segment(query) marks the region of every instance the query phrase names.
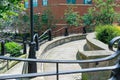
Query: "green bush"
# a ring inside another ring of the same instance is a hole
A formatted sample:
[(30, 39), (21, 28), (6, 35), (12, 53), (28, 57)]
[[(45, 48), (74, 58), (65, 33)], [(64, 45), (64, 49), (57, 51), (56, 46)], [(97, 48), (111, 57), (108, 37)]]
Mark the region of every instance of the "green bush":
[(5, 44), (7, 54), (8, 53), (10, 53), (10, 55), (16, 57), (16, 56), (20, 56), (21, 54), (20, 50), (23, 48), (17, 43), (13, 42), (9, 42)]
[(103, 25), (105, 26), (100, 25), (102, 26), (97, 26), (96, 31), (96, 38), (101, 41), (108, 44), (110, 40), (112, 40), (114, 37), (119, 36), (120, 36), (120, 29), (117, 28), (117, 27), (110, 25)]
[(70, 26), (79, 26), (80, 24), (80, 20), (81, 18), (78, 12), (74, 11), (74, 8), (76, 8), (72, 6), (68, 6), (68, 9), (65, 10), (64, 17), (65, 22)]

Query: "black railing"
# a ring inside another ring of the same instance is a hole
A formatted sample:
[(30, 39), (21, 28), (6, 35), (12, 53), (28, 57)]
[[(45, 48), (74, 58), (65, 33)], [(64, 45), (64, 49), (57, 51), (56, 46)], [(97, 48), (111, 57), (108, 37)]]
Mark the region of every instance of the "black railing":
[[(117, 63), (115, 65), (111, 66), (103, 67), (91, 68), (87, 68), (78, 70), (68, 71), (62, 71), (64, 72), (59, 71), (60, 64), (72, 64), (83, 63), (81, 64), (88, 63), (94, 63), (98, 62), (107, 61), (115, 58), (116, 57), (120, 56), (120, 41), (118, 42), (118, 46), (117, 51), (113, 52), (115, 53), (111, 55), (103, 58), (94, 59), (86, 60), (47, 60), (33, 59), (29, 59), (17, 58), (2, 56), (0, 56), (0, 59), (7, 60), (23, 61), (26, 62), (41, 63), (49, 63), (53, 64), (52, 63), (56, 64), (56, 72), (52, 72), (48, 73), (49, 72), (45, 73), (32, 73), (26, 74), (10, 75), (6, 75), (0, 76), (0, 79), (12, 79), (25, 78), (29, 78), (33, 77), (31, 78), (35, 77), (48, 76), (56, 75), (56, 80), (59, 80), (59, 75), (70, 74), (81, 73), (90, 72), (105, 71), (112, 70), (110, 79), (108, 80), (120, 80), (120, 73), (119, 75), (120, 71), (120, 59), (118, 59)], [(116, 41), (120, 40), (120, 38), (120, 37), (117, 37), (110, 41), (109, 47), (112, 51), (113, 49), (113, 43), (117, 42)]]

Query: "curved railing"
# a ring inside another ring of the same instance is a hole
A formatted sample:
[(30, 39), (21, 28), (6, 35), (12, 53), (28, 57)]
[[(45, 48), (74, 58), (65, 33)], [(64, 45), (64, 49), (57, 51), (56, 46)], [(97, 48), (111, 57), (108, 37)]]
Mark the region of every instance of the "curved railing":
[(51, 29), (46, 30), (40, 37), (39, 35), (38, 39), (39, 43), (42, 43), (42, 41), (46, 40), (50, 41), (52, 38), (51, 33)]
[[(22, 75), (24, 74), (12, 75), (8, 75), (0, 76), (0, 79), (11, 79), (22, 78), (26, 78), (30, 77), (29, 78), (33, 77), (44, 76), (50, 76), (54, 75), (58, 76), (56, 78), (56, 80), (59, 80), (59, 75), (70, 74), (79, 73), (92, 72), (101, 71), (105, 71), (112, 70), (110, 79), (108, 80), (120, 80), (120, 73), (119, 75), (120, 71), (120, 59), (118, 59), (118, 61), (115, 65), (111, 66), (104, 67), (90, 68), (82, 69), (78, 70), (68, 71), (59, 72), (59, 66), (60, 68), (59, 64), (70, 64), (83, 63), (81, 64), (88, 63), (93, 63), (105, 61), (113, 59), (118, 56), (120, 55), (120, 42), (119, 40), (118, 45), (117, 51), (113, 52), (115, 53), (111, 55), (103, 58), (94, 59), (86, 60), (47, 60), (33, 59), (29, 59), (17, 58), (2, 56), (0, 56), (0, 59), (9, 60), (21, 61), (28, 62), (43, 63), (52, 63), (50, 64), (55, 63), (56, 65), (56, 72), (44, 73), (32, 73), (26, 74)], [(118, 38), (115, 38), (110, 41), (109, 47), (112, 51), (113, 46), (112, 45), (117, 41), (120, 39), (120, 37), (116, 37)]]
[(64, 35), (64, 29), (66, 28), (63, 27), (57, 30), (52, 32), (52, 36), (57, 37), (59, 35), (60, 36)]

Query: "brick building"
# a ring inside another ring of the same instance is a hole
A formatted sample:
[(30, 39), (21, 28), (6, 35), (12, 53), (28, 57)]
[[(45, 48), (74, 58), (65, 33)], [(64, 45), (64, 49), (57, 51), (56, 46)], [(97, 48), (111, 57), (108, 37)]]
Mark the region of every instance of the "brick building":
[[(93, 6), (95, 4), (91, 2), (93, 1), (91, 0), (33, 0), (34, 12), (39, 14), (43, 14), (41, 13), (49, 6), (52, 12), (56, 19), (61, 19), (63, 17), (65, 10), (66, 8), (67, 10), (67, 6), (72, 6), (70, 5), (75, 6), (75, 11), (79, 12), (80, 15), (82, 15), (88, 11), (88, 8)], [(24, 0), (25, 8), (27, 8), (27, 11), (29, 11), (29, 4), (30, 4), (29, 0)], [(118, 11), (120, 11), (120, 8), (118, 7), (115, 9)], [(116, 1), (119, 5), (120, 1), (120, 0), (116, 0)]]
[[(62, 25), (64, 25), (64, 20), (61, 20), (61, 18), (63, 18), (65, 10), (66, 10), (68, 6), (75, 6), (75, 11), (76, 11), (81, 15), (85, 14), (88, 10), (88, 8), (94, 6), (94, 2), (93, 4), (92, 0), (33, 0), (34, 12), (34, 13), (41, 14), (42, 14), (42, 13), (46, 8), (50, 7), (51, 10), (56, 19), (60, 19), (60, 20), (57, 24), (59, 29)], [(24, 0), (24, 5), (25, 7), (27, 12), (29, 12), (30, 3), (29, 0)], [(118, 7), (115, 8), (119, 13), (120, 9), (119, 7)], [(116, 0), (116, 3), (120, 4), (120, 0)], [(60, 23), (60, 27), (59, 26)]]
[[(52, 12), (55, 17), (55, 18), (59, 19), (63, 17), (65, 10), (66, 9), (67, 9), (68, 4), (70, 6), (72, 6), (70, 5), (75, 6), (75, 11), (79, 12), (81, 15), (82, 15), (87, 12), (87, 9), (92, 6), (92, 0), (33, 0), (34, 12), (40, 14), (44, 11), (42, 10), (44, 10), (49, 6)], [(25, 3), (25, 9), (26, 7), (28, 12), (29, 10), (29, 0), (25, 0), (24, 5)]]

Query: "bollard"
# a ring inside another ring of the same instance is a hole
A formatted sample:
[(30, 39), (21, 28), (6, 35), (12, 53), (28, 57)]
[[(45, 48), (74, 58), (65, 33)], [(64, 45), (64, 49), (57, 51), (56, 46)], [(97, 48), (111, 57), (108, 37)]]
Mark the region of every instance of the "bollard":
[(38, 35), (36, 35), (35, 37), (36, 47), (37, 52), (39, 50), (39, 46)]
[(87, 33), (86, 32), (86, 27), (84, 25), (83, 30), (83, 34)]
[(65, 27), (65, 29), (64, 36), (68, 36), (69, 35), (68, 31), (68, 27)]
[(2, 41), (1, 44), (1, 55), (5, 55), (5, 41)]
[(27, 45), (26, 40), (27, 40), (25, 35), (23, 38), (23, 54), (26, 54), (27, 52)]
[(48, 34), (48, 41), (51, 41), (52, 39), (52, 31), (53, 30), (49, 29)]
[(27, 46), (26, 41), (23, 41), (23, 54), (26, 54), (27, 52)]

